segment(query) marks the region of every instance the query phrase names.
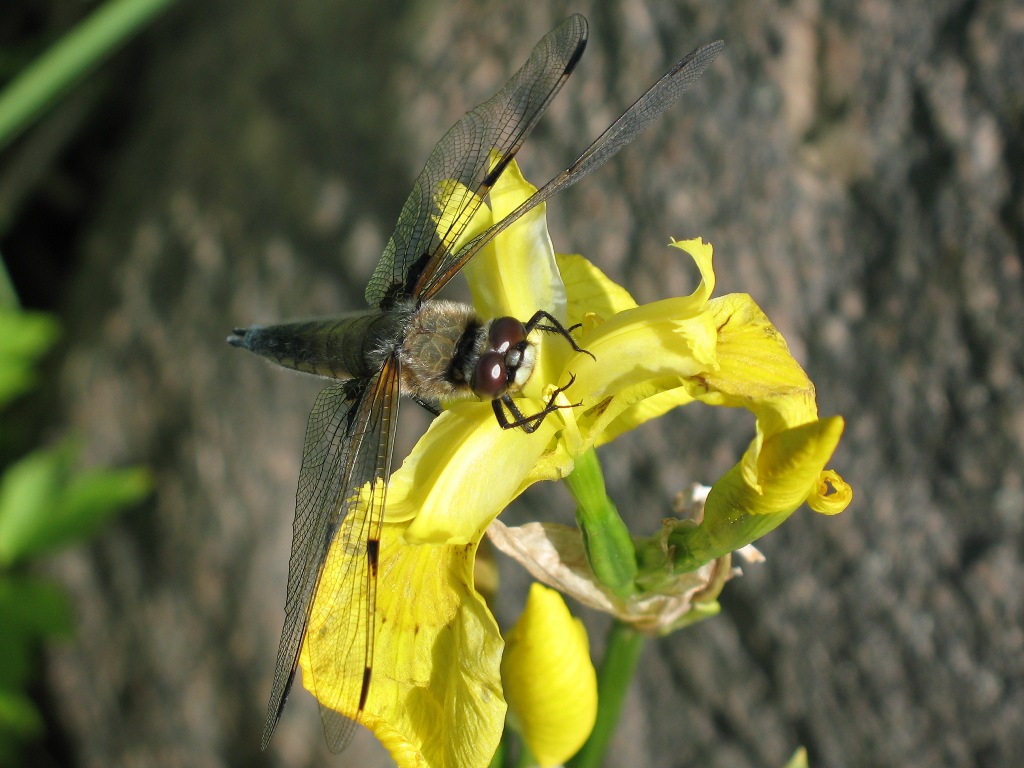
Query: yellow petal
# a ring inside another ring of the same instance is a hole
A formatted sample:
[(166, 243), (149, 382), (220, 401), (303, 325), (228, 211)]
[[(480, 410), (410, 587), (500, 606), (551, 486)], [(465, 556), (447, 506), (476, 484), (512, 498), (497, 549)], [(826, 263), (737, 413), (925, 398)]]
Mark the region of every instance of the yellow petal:
[(746, 294), (732, 294), (711, 300), (708, 305), (718, 331), (717, 368), (702, 375), (691, 384), (691, 394), (707, 404), (747, 408), (757, 416), (759, 428), (767, 435), (817, 419), (814, 387), (807, 375), (792, 357), (784, 339), (752, 299)]
[[(511, 316), (526, 321), (540, 308), (565, 321), (565, 292), (546, 225), (545, 205), (541, 203), (494, 239), (494, 247), (473, 258), (463, 270), (470, 285), (475, 308), (487, 317)], [(522, 177), (517, 164), (513, 161), (499, 178), (489, 193), (493, 221), (500, 221), (537, 190)]]
[(700, 311), (694, 312), (692, 302), (686, 297), (659, 301), (621, 312), (580, 337), (579, 342), (594, 358), (578, 352), (566, 362), (566, 370), (576, 374), (577, 381), (570, 393), (574, 399), (581, 399), (585, 408), (634, 385), (659, 378), (696, 376), (715, 365), (716, 330), (710, 313)]
[(514, 628), (509, 632), (501, 666), (505, 694), (522, 735), (539, 765), (544, 767), (560, 765), (578, 751), (592, 731), (596, 717), (597, 703), (596, 673), (590, 658), (588, 638), (581, 622), (573, 618), (558, 592), (534, 582), (531, 588), (526, 608)]
[(806, 748), (800, 747), (791, 757), (784, 767), (785, 768), (808, 768), (809, 766), (807, 752)]
[[(592, 438), (602, 442), (693, 397), (682, 391), (660, 399), (645, 409), (634, 406), (644, 400), (680, 386), (682, 378), (696, 376), (716, 367), (717, 333), (713, 315), (707, 310), (708, 300), (715, 283), (711, 246), (696, 239), (671, 244), (690, 254), (700, 270), (701, 282), (691, 295), (637, 306), (628, 293), (610, 281), (598, 270), (579, 257), (560, 257), (560, 264), (565, 272), (570, 303), (570, 321), (585, 325), (578, 341), (591, 355), (575, 354), (565, 361), (565, 371), (576, 375), (577, 382), (569, 394), (572, 400), (581, 401), (583, 411), (599, 405), (599, 412), (582, 418), (592, 432)], [(600, 435), (626, 408), (632, 408), (631, 416), (618, 423), (606, 439)]]
[[(619, 413), (600, 433), (595, 445), (600, 446), (611, 441), (620, 435), (648, 421), (659, 417), (677, 407), (691, 403), (695, 400), (686, 387), (680, 386), (665, 388), (659, 387), (655, 381), (652, 388), (654, 393), (637, 400)], [(616, 399), (623, 399), (621, 393)]]
[(468, 199), (476, 195), (461, 183), (448, 179), (440, 182), (435, 192), (435, 201), (439, 214), (434, 217), (435, 226), (442, 241), (450, 251), (456, 251), (491, 225), (493, 221), (490, 209), (484, 204), (479, 205), (471, 219), (466, 218)]
[[(404, 534), (408, 543), (461, 544), (479, 540), (490, 521), (521, 492), (522, 481), (551, 441), (557, 426), (558, 419), (547, 418), (536, 432), (529, 434), (520, 429), (502, 429), (496, 421), (490, 402), (458, 403), (434, 421), (403, 464), (392, 476), (389, 486), (386, 519), (392, 521), (415, 517)], [(527, 413), (536, 412), (541, 406), (529, 400), (518, 400)]]
[[(400, 766), (487, 766), (500, 739), (506, 708), (500, 685), (501, 639), (492, 616), (473, 587), (472, 570), (477, 543), (461, 546), (409, 546), (402, 544), (403, 524), (383, 526), (376, 608), (376, 647), (372, 664), (372, 680), (362, 722), (378, 736)], [(303, 682), (322, 704), (353, 717), (351, 692), (360, 690), (361, 649), (356, 664), (342, 665), (347, 647), (359, 643), (360, 631), (349, 619), (365, 613), (363, 585), (348, 583), (335, 590), (321, 588), (312, 611), (301, 658)], [(347, 572), (344, 548), (336, 545), (331, 551), (321, 584), (335, 584)], [(356, 524), (351, 514), (343, 526)], [(332, 597), (332, 602), (323, 602), (321, 593)]]
[(591, 313), (601, 318), (606, 319), (624, 310), (638, 306), (626, 289), (610, 280), (603, 272), (582, 256), (557, 254), (556, 259), (564, 284), (569, 304), (568, 321), (571, 325), (582, 324), (586, 314)]
[[(475, 308), (485, 318), (512, 316), (526, 323), (539, 310), (546, 311), (565, 325), (566, 319), (566, 294), (546, 225), (545, 205), (540, 204), (494, 238), (493, 242), (470, 261), (463, 270), (470, 287)], [(537, 398), (546, 384), (556, 379), (561, 369), (559, 363), (572, 348), (556, 335), (536, 332), (530, 337), (539, 347), (533, 373), (522, 394)], [(495, 223), (504, 218), (537, 190), (522, 177), (517, 164), (513, 161), (495, 183), (489, 194), (492, 216)]]
[(681, 524), (674, 527), (669, 536), (673, 564), (681, 571), (692, 570), (714, 559), (746, 546), (780, 525), (812, 493), (824, 465), (829, 459), (843, 431), (843, 421), (839, 416), (803, 425), (765, 437), (759, 433), (740, 462), (714, 484), (705, 502), (702, 521), (696, 525)]
[(680, 241), (671, 240), (670, 246), (682, 250), (690, 255), (694, 260), (701, 274), (701, 283), (689, 298), (696, 304), (702, 305), (708, 301), (713, 294), (716, 283), (715, 274), (713, 270), (713, 248), (710, 243), (704, 243), (700, 237), (688, 240)]

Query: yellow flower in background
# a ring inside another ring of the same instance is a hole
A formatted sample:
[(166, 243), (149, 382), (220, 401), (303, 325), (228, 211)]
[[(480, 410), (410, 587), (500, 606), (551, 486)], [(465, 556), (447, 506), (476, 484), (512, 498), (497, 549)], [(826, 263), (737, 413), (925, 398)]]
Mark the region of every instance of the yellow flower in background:
[[(637, 577), (640, 593), (749, 543), (778, 524), (807, 499), (812, 507), (832, 514), (849, 503), (849, 489), (838, 475), (823, 472), (842, 431), (842, 419), (818, 420), (813, 386), (793, 360), (782, 339), (748, 295), (713, 298), (712, 247), (697, 239), (671, 244), (696, 262), (702, 281), (691, 295), (640, 305), (581, 256), (555, 256), (540, 205), (494, 239), (465, 269), (477, 310), (483, 316), (528, 318), (539, 308), (553, 313), (565, 326), (581, 324), (572, 335), (585, 355), (557, 336), (537, 334), (538, 363), (517, 404), (524, 414), (539, 413), (553, 390), (574, 380), (557, 402), (566, 406), (547, 416), (535, 433), (499, 428), (489, 402), (457, 402), (435, 419), (403, 464), (391, 475), (379, 561), (373, 679), (362, 722), (380, 738), (400, 766), (487, 766), (503, 732), (507, 696), (523, 725), (540, 705), (524, 686), (511, 640), (542, 648), (568, 644), (585, 652), (586, 639), (570, 624), (527, 619), (511, 638), (501, 686), (501, 637), (493, 618), (473, 585), (473, 562), (480, 539), (502, 509), (534, 482), (565, 478), (593, 448), (681, 404), (696, 402), (747, 408), (756, 416), (756, 437), (734, 469), (715, 484), (701, 522), (666, 530), (652, 568)], [(503, 217), (534, 191), (511, 163), (463, 236), (469, 238)], [(358, 584), (332, 604), (314, 603), (308, 634), (331, 631), (330, 616), (361, 609)], [(312, 692), (324, 706), (338, 708), (344, 670), (315, 670), (318, 690)], [(644, 614), (646, 625), (670, 628), (652, 616), (651, 600), (638, 608), (631, 595), (614, 595), (615, 607)], [(331, 552), (323, 577), (344, 573), (345, 551)], [(529, 741), (537, 757), (557, 762), (566, 747), (538, 747)], [(687, 620), (675, 604), (671, 628)], [(443, 191), (447, 197), (468, 193), (452, 185)], [(701, 590), (688, 584), (687, 600)], [(343, 525), (358, 525), (353, 512)]]
[(508, 632), (501, 666), (502, 682), (515, 725), (541, 768), (562, 764), (579, 750), (593, 729), (597, 712), (597, 676), (589, 654), (589, 642), (583, 623), (573, 617), (559, 593), (536, 582), (531, 587), (526, 608), (515, 626)]

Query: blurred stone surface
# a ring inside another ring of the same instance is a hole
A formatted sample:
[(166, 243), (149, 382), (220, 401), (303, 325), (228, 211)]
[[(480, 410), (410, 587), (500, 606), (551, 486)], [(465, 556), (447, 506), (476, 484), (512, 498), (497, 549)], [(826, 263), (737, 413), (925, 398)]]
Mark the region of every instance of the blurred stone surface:
[[(587, 13), (592, 39), (580, 66), (519, 157), (529, 179), (539, 183), (558, 171), (678, 57), (705, 41), (722, 37), (728, 48), (680, 104), (606, 168), (548, 204), (555, 249), (583, 253), (644, 301), (690, 291), (695, 271), (664, 246), (669, 238), (701, 236), (715, 244), (719, 292), (749, 291), (777, 324), (817, 385), (820, 410), (846, 415), (847, 433), (833, 464), (856, 489), (856, 501), (841, 517), (825, 519), (805, 510), (759, 544), (769, 560), (726, 588), (722, 617), (648, 645), (608, 766), (773, 766), (804, 744), (814, 766), (1011, 766), (1024, 748), (1024, 646), (1022, 596), (1024, 329), (1024, 14), (1015, 2), (870, 2), (652, 3), (354, 2), (185, 0), (145, 36), (146, 62), (121, 156), (82, 246), (81, 266), (65, 316), (70, 336), (57, 392), (67, 424), (82, 434), (94, 462), (150, 464), (159, 482), (153, 502), (54, 566), (73, 594), (81, 623), (76, 641), (52, 654), (47, 679), (81, 766), (388, 764), (368, 735), (328, 764), (315, 706), (297, 689), (267, 755), (257, 750), (281, 619), (294, 490), (305, 418), (318, 386), (229, 349), (222, 340), (234, 325), (354, 308), (411, 182), (444, 129), (503, 83), (545, 31), (571, 10)], [(712, 482), (738, 458), (753, 430), (747, 415), (690, 409), (651, 425), (603, 451), (611, 491), (636, 532), (652, 531), (677, 491), (696, 481)], [(514, 515), (570, 516), (565, 493), (549, 486), (532, 491)], [(503, 566), (510, 589), (498, 619), (509, 622), (519, 611), (525, 577)], [(404, 408), (405, 447), (425, 422), (417, 407)]]

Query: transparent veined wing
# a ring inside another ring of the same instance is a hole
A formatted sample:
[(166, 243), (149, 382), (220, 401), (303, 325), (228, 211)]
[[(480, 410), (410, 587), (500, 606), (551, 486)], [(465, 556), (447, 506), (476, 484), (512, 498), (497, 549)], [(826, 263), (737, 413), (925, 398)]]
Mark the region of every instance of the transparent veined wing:
[(423, 275), (415, 293), (419, 299), (428, 300), (483, 247), (498, 234), (536, 206), (577, 182), (604, 164), (622, 148), (630, 143), (664, 112), (673, 102), (695, 82), (724, 47), (723, 41), (716, 41), (697, 48), (678, 62), (594, 141), (569, 167), (552, 179), (503, 219), (459, 248), (456, 252), (445, 252), (430, 263), (431, 271)]
[(334, 696), (317, 699), (336, 701), (349, 717), (320, 703), (327, 745), (334, 751), (341, 751), (350, 740), (368, 694), (373, 657), (377, 567), (381, 522), (393, 449), (398, 407), (398, 365), (390, 361), (374, 378), (340, 382), (321, 390), (308, 420), (297, 493), (284, 620), (262, 742), (264, 750), (271, 740), (296, 672), (301, 648), (318, 595), (325, 590), (334, 591), (321, 602), (338, 603), (340, 594), (358, 608), (327, 617), (313, 617), (320, 628), (331, 622), (327, 643), (314, 633), (306, 640), (311, 661), (307, 686), (317, 692), (319, 676), (330, 676)]
[[(465, 115), (446, 133), (432, 151), (401, 211), (397, 224), (366, 289), (365, 298), (371, 306), (386, 307), (398, 300), (415, 296), (418, 286), (429, 282), (447, 269), (445, 242), (451, 244), (466, 227), (494, 182), (515, 155), (577, 63), (586, 44), (587, 24), (582, 16), (574, 15), (562, 22), (537, 43), (528, 60), (494, 96)], [(439, 215), (437, 200), (442, 183), (458, 182), (475, 194), (461, 197), (457, 206), (445, 210), (445, 227), (439, 231), (436, 220)], [(498, 161), (491, 159), (492, 150), (498, 153)]]

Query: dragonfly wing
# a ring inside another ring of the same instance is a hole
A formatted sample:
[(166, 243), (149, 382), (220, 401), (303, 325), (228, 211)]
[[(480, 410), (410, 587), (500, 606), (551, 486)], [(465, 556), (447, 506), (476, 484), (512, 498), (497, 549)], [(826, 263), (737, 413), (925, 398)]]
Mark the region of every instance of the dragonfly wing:
[[(466, 243), (456, 253), (446, 253), (443, 260), (446, 269), (456, 273), (491, 240), (526, 213), (603, 165), (622, 148), (630, 143), (674, 103), (681, 94), (691, 87), (725, 46), (720, 40), (704, 45), (693, 51), (678, 62), (593, 142), (567, 169), (551, 180), (502, 220)], [(431, 298), (441, 286), (430, 284), (421, 292), (424, 300)]]
[[(318, 670), (325, 670), (323, 658), (329, 658), (329, 669), (344, 672), (330, 676), (342, 688), (333, 690), (331, 698), (351, 714), (351, 718), (320, 704), (325, 732), (330, 749), (338, 752), (348, 744), (364, 706), (369, 684), (369, 670), (372, 665), (377, 554), (386, 487), (383, 482), (390, 468), (398, 406), (398, 368), (391, 362), (370, 379), (350, 380), (329, 386), (319, 394), (308, 421), (298, 485), (285, 610), (285, 616), (262, 742), (264, 750), (270, 742), (297, 670), (303, 639), (311, 622), (323, 627), (323, 618), (311, 615), (318, 596), (328, 605), (334, 602), (324, 591), (349, 592), (355, 609), (333, 617), (330, 649), (313, 637), (308, 640), (312, 678), (306, 686), (317, 692)], [(349, 513), (356, 510), (358, 501), (359, 513), (346, 524)]]
[[(394, 231), (366, 289), (365, 298), (371, 306), (386, 307), (398, 300), (417, 296), (429, 285), (434, 293), (455, 274), (454, 259), (444, 246), (445, 242), (451, 244), (466, 227), (495, 181), (515, 155), (577, 63), (586, 44), (587, 26), (583, 16), (574, 15), (549, 32), (534, 48), (528, 60), (496, 95), (461, 118), (435, 146), (403, 207)], [(437, 218), (440, 214), (436, 201), (443, 182), (457, 181), (476, 194), (460, 196), (456, 208), (445, 210), (444, 231), (438, 231)], [(491, 150), (498, 152), (498, 161), (492, 162)]]

